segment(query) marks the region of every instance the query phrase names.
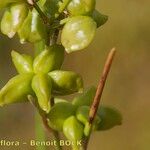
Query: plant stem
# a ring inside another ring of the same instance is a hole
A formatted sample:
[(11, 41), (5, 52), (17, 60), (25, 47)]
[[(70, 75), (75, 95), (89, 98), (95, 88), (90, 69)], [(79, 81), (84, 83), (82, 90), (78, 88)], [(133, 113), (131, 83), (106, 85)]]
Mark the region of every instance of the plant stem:
[(28, 4), (35, 8), (39, 14), (42, 19), (44, 23), (45, 24), (49, 25), (50, 24), (50, 20), (49, 19), (40, 8), (38, 5), (36, 0), (27, 0)]
[(89, 140), (91, 135), (92, 125), (96, 115), (100, 102), (101, 98), (104, 88), (109, 72), (112, 64), (112, 62), (116, 52), (115, 48), (113, 48), (109, 53), (104, 66), (102, 74), (100, 78), (96, 93), (92, 104), (90, 109), (89, 116), (89, 136), (85, 138), (84, 142), (83, 143), (84, 150), (87, 150)]

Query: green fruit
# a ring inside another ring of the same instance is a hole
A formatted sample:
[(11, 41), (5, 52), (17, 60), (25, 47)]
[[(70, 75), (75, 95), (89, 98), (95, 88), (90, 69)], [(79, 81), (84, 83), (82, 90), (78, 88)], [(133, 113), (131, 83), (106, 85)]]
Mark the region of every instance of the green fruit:
[(38, 12), (34, 9), (32, 11), (32, 19), (31, 23), (30, 32), (28, 39), (28, 41), (33, 43), (41, 40), (46, 39), (47, 35), (46, 33), (46, 29), (44, 24), (41, 18), (40, 17)]
[(52, 91), (54, 95), (64, 95), (73, 94), (75, 92), (81, 92), (83, 89), (83, 82), (81, 76), (73, 72), (69, 71), (66, 71), (57, 70), (50, 72), (49, 75), (52, 79), (53, 85), (53, 91)]
[[(88, 136), (90, 131), (88, 124), (89, 126), (89, 115), (90, 107), (88, 106), (82, 106), (78, 108), (76, 112), (76, 118), (85, 125), (84, 132), (85, 136)], [(93, 123), (92, 129), (95, 130), (96, 130), (101, 120), (99, 116), (97, 114)]]
[(75, 116), (70, 116), (72, 117), (67, 118), (64, 123), (63, 126), (63, 132), (64, 134), (67, 138), (68, 139), (75, 142), (75, 141), (83, 139), (82, 138), (84, 133), (83, 132), (84, 127), (83, 126), (76, 118)]
[(28, 55), (22, 55), (16, 52), (17, 51), (13, 51), (11, 52), (12, 60), (17, 70), (20, 74), (28, 73), (32, 73), (33, 71), (32, 65), (33, 63), (32, 57)]
[(33, 93), (32, 91), (31, 84), (32, 76), (34, 75), (30, 74), (21, 74), (23, 75), (18, 75), (9, 80), (5, 86), (0, 90), (0, 106), (1, 106), (13, 103), (18, 103), (24, 101), (24, 100), (27, 101), (27, 96), (28, 94), (32, 94)]
[(26, 42), (27, 41), (28, 41), (30, 35), (31, 29), (32, 14), (30, 10), (28, 14), (28, 15), (24, 21), (21, 27), (18, 31), (18, 36), (19, 34), (20, 41), (22, 44)]
[(96, 0), (72, 0), (69, 4), (67, 8), (67, 9), (71, 15), (88, 15), (92, 13), (92, 12), (95, 8)]
[(101, 107), (98, 109), (98, 115), (100, 116), (101, 120), (101, 121), (98, 127), (98, 130), (107, 130), (112, 128), (117, 125), (121, 125), (122, 123), (122, 117), (119, 111), (113, 108), (109, 107), (103, 107), (105, 106)]
[(82, 105), (89, 106), (92, 104), (92, 103), (95, 96), (96, 90), (96, 89), (94, 86), (90, 88), (82, 94), (81, 94), (78, 96), (77, 96), (74, 98), (72, 103), (77, 106), (79, 107), (80, 106), (84, 106)]
[(68, 102), (61, 102), (57, 103), (53, 106), (48, 115), (49, 124), (51, 127), (52, 128), (55, 130), (62, 131), (63, 127), (63, 124), (66, 119), (72, 115), (74, 115), (75, 111), (75, 107), (71, 104)]
[(28, 13), (28, 9), (26, 4), (22, 4), (23, 3), (19, 4), (12, 4), (10, 8), (11, 9), (7, 9), (6, 12), (5, 12), (1, 22), (1, 29), (2, 33), (7, 35), (10, 38), (12, 38), (21, 26)]
[(51, 85), (51, 80), (48, 75), (42, 74), (38, 74), (34, 76), (32, 82), (32, 87), (37, 97), (39, 105), (41, 108), (41, 109), (47, 113), (49, 113), (51, 107), (50, 105), (51, 93), (52, 83)]
[(75, 16), (77, 17), (73, 17), (67, 20), (69, 21), (65, 24), (65, 25), (62, 31), (61, 38), (62, 45), (64, 46), (66, 51), (69, 53), (75, 51), (81, 50), (87, 47), (92, 41), (94, 37), (96, 29), (96, 24), (94, 20), (90, 17), (86, 16)]
[(20, 29), (19, 28), (18, 34), (20, 38), (20, 42), (23, 43), (25, 43), (27, 41), (33, 43), (46, 39), (46, 30), (45, 26), (40, 17), (38, 13), (34, 8), (31, 13), (31, 11), (29, 11), (28, 15), (25, 20), (23, 24)]
[(95, 10), (94, 9), (92, 16), (92, 17), (96, 23), (97, 24), (97, 28), (101, 26), (107, 22), (108, 18), (108, 16), (101, 14), (99, 11)]
[(63, 62), (64, 58), (64, 48), (60, 45), (55, 45), (57, 44), (53, 45), (49, 47), (48, 47), (38, 55), (35, 59), (33, 65), (35, 74), (36, 73), (40, 72), (44, 73), (48, 73), (48, 72), (53, 70), (60, 69), (61, 66)]

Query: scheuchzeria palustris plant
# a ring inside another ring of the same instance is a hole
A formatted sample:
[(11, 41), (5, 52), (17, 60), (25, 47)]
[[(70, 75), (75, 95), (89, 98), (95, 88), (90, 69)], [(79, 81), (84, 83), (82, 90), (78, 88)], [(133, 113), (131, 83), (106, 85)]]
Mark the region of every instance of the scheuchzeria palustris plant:
[[(88, 141), (92, 131), (98, 131), (107, 130), (117, 125), (121, 124), (122, 118), (119, 112), (114, 108), (102, 106), (99, 107), (99, 103), (106, 79), (107, 75), (109, 71), (114, 53), (114, 49), (110, 52), (99, 84), (97, 90), (93, 86), (83, 92), (83, 81), (80, 75), (71, 71), (65, 71), (60, 69), (63, 62), (65, 52), (69, 53), (84, 49), (92, 42), (97, 28), (103, 25), (108, 20), (107, 16), (102, 14), (95, 9), (96, 1), (94, 0), (0, 0), (0, 9), (4, 11), (1, 21), (1, 32), (11, 38), (12, 38), (17, 34), (21, 44), (29, 42), (34, 44), (36, 56), (34, 58), (25, 54), (20, 54), (15, 51), (11, 51), (12, 60), (19, 74), (10, 79), (0, 91), (0, 106), (3, 106), (14, 103), (28, 102), (29, 101), (36, 107), (40, 114), (47, 129), (52, 132), (57, 140), (57, 145), (56, 149), (62, 149), (59, 145), (58, 132), (63, 132), (67, 139), (72, 141), (75, 143), (79, 140), (83, 140), (83, 145), (79, 146), (75, 144), (72, 148), (74, 150), (83, 149), (87, 149)], [(57, 97), (72, 94), (79, 91), (81, 93), (70, 102), (66, 100)]]

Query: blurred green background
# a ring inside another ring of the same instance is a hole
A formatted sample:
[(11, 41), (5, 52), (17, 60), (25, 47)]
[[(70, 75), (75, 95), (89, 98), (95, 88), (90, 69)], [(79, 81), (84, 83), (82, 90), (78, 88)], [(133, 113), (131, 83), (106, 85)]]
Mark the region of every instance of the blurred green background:
[[(96, 132), (92, 135), (89, 146), (89, 150), (150, 150), (150, 70), (150, 16), (150, 0), (108, 0), (110, 1), (103, 0), (99, 1), (97, 0), (97, 9), (103, 13), (109, 15), (109, 21), (102, 27), (98, 29), (94, 40), (87, 50), (74, 53), (66, 56), (66, 58), (63, 67), (65, 69), (76, 71), (82, 75), (85, 83), (85, 87), (92, 85), (97, 85), (102, 68), (106, 57), (109, 51), (112, 47), (116, 47), (117, 52), (102, 98), (102, 103), (106, 105), (110, 105), (119, 109), (123, 115), (123, 125), (104, 132)], [(34, 138), (34, 108), (29, 104), (19, 104), (10, 106), (4, 108), (0, 108), (0, 139), (18, 140), (27, 141)], [(13, 49), (17, 50), (21, 52), (29, 53), (33, 52), (31, 45), (22, 45), (19, 43), (17, 38), (12, 40), (8, 39), (7, 37), (0, 34), (0, 88), (4, 85), (8, 79), (12, 77), (16, 72), (11, 62), (10, 51)], [(12, 148), (0, 147), (0, 150), (10, 149), (11, 150), (30, 150), (35, 149), (26, 145), (19, 148)]]

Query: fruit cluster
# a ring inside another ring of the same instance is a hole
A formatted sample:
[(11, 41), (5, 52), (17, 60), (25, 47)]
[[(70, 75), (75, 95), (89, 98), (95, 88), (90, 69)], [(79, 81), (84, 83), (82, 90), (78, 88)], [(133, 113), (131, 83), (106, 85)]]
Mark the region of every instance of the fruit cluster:
[[(20, 54), (16, 51), (12, 51), (11, 56), (12, 56), (12, 60), (19, 74), (12, 78), (8, 82), (0, 91), (0, 106), (2, 106), (14, 103), (26, 102), (29, 95), (35, 98), (39, 107), (40, 111), (46, 115), (49, 126), (54, 130), (59, 131), (63, 131), (64, 135), (70, 140), (74, 142), (89, 136), (89, 110), (96, 91), (95, 87), (90, 88), (84, 92), (83, 91), (83, 81), (80, 75), (71, 71), (63, 71), (61, 68), (64, 58), (64, 51), (68, 53), (84, 49), (91, 43), (94, 37), (96, 29), (102, 25), (107, 21), (108, 17), (102, 14), (95, 9), (96, 0), (21, 0), (4, 0), (0, 2), (0, 9), (4, 9), (4, 13), (1, 20), (1, 32), (11, 38), (17, 33), (22, 44), (28, 42), (33, 43), (38, 51), (39, 53), (34, 58), (25, 54)], [(115, 109), (108, 107), (100, 107), (94, 121), (92, 128), (94, 130), (106, 130), (120, 124), (122, 119), (120, 113)], [(68, 95), (76, 92), (82, 92), (84, 93), (74, 98), (72, 102), (57, 98), (57, 96)], [(53, 107), (50, 100), (54, 99), (54, 105)], [(73, 149), (78, 149), (76, 144)], [(59, 44), (58, 39), (60, 39)]]

